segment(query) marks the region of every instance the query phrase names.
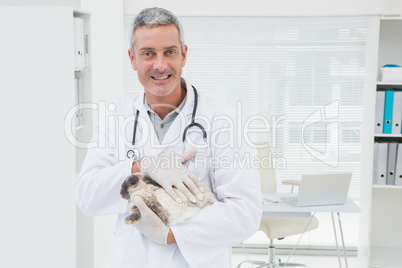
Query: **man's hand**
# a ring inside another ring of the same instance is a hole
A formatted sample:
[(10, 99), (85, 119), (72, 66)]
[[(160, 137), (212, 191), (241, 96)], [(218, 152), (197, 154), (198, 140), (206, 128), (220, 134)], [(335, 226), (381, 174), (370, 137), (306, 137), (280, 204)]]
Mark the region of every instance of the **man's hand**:
[[(139, 210), (141, 215), (138, 221), (133, 225), (137, 229), (151, 240), (159, 244), (168, 245), (168, 236), (170, 228), (165, 225), (162, 221), (145, 203), (141, 197), (135, 195), (134, 200), (135, 204)], [(172, 233), (171, 232), (170, 237), (170, 244), (173, 241), (171, 237)]]
[(198, 177), (185, 167), (183, 163), (194, 157), (196, 152), (195, 149), (181, 155), (175, 155), (170, 157), (166, 156), (155, 156), (142, 158), (139, 163), (141, 172), (145, 173), (162, 186), (171, 197), (179, 203), (183, 202), (172, 187), (174, 186), (184, 194), (190, 201), (194, 203), (197, 201), (195, 195), (199, 200), (203, 199), (204, 186), (200, 181)]

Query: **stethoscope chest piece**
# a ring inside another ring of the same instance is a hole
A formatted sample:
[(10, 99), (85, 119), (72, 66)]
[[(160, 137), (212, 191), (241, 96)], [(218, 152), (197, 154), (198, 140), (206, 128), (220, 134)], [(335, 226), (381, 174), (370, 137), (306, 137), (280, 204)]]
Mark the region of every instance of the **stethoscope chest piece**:
[(138, 150), (139, 149), (131, 149), (127, 151), (127, 157), (129, 160), (129, 168), (130, 172), (132, 170), (132, 166), (135, 161), (139, 160), (140, 154)]
[(127, 151), (127, 158), (135, 160), (139, 158), (140, 155), (138, 150), (136, 149), (131, 149)]

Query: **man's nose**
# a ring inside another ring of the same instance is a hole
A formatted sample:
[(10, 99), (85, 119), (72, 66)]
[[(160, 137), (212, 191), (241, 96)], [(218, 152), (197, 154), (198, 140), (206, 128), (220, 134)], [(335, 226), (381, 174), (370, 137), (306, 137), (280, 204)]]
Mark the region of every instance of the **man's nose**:
[(157, 55), (157, 57), (155, 59), (154, 65), (154, 69), (161, 71), (161, 72), (166, 69), (167, 65), (166, 58), (165, 60), (164, 55)]

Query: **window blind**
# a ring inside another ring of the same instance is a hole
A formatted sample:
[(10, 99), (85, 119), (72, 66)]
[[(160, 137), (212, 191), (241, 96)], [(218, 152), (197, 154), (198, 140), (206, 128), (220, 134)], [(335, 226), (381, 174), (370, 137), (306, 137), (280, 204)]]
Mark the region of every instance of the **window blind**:
[[(251, 136), (252, 141), (268, 141), (276, 160), (275, 165), (278, 182), (278, 192), (290, 190), (279, 182), (284, 179), (300, 179), (302, 174), (329, 172), (352, 171), (353, 175), (349, 194), (352, 198), (359, 199), (361, 152), (361, 138), (366, 48), (368, 25), (369, 18), (363, 16), (351, 17), (191, 17), (183, 16), (179, 18), (183, 25), (186, 43), (189, 47), (187, 63), (183, 74), (197, 89), (231, 104), (235, 109), (241, 109), (243, 125), (249, 119), (253, 128), (267, 129)], [(129, 95), (143, 90), (127, 58), (124, 64), (124, 92)], [(128, 14), (125, 18), (125, 33), (129, 32), (131, 22), (134, 16)], [(128, 39), (127, 35), (123, 54), (127, 55)], [(250, 120), (258, 115), (259, 119)]]

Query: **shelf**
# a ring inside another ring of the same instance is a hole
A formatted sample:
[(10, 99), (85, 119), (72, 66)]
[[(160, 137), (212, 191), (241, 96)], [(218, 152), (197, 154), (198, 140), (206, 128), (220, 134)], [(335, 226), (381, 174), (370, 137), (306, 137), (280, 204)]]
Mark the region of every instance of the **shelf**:
[(89, 11), (78, 8), (74, 8), (73, 11), (74, 17), (79, 17), (88, 16), (92, 14)]
[(396, 15), (391, 14), (393, 15), (385, 15), (381, 17), (381, 20), (402, 20), (402, 16), (401, 18), (400, 14), (394, 14)]
[(374, 137), (380, 137), (395, 138), (402, 138), (402, 134), (375, 134)]
[(402, 85), (402, 81), (377, 81), (377, 85), (394, 85), (399, 86), (397, 85), (401, 86)]
[(400, 267), (401, 263), (402, 263), (402, 258), (401, 251), (402, 253), (402, 248), (394, 248), (376, 247), (372, 247), (371, 250), (371, 263), (370, 267), (384, 267), (382, 268), (391, 267)]
[(375, 189), (389, 189), (402, 190), (402, 186), (392, 185), (380, 185), (374, 184), (371, 186)]

